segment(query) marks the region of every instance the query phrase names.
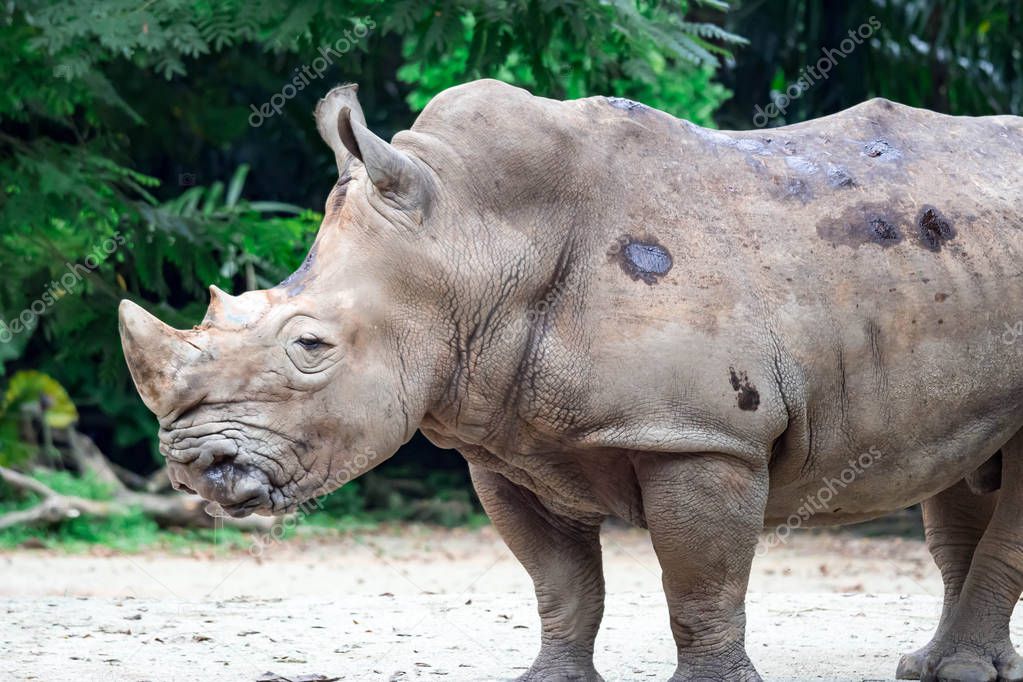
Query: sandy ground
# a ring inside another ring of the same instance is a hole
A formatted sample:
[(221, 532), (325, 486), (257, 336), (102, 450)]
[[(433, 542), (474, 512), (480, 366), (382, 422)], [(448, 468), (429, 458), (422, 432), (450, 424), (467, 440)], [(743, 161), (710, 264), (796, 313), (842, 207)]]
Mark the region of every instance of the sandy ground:
[[(280, 545), (266, 550), (258, 561), (248, 554), (65, 555), (41, 550), (0, 553), (0, 680), (234, 680), (254, 682), (270, 672), (292, 681), (308, 674), (347, 680), (506, 680), (522, 672), (535, 654), (539, 625), (527, 576), (490, 529), (475, 531), (441, 531), (415, 527), (352, 534), (341, 539)], [(941, 582), (921, 542), (899, 540), (867, 540), (844, 535), (804, 535), (756, 559), (748, 607), (750, 655), (767, 680), (892, 680), (899, 654), (927, 642), (940, 610)], [(674, 654), (655, 559), (645, 533), (609, 528), (604, 535), (608, 599), (597, 647), (597, 666), (608, 680), (665, 680), (672, 671)], [(1023, 635), (1023, 619), (1013, 629), (1017, 637)]]

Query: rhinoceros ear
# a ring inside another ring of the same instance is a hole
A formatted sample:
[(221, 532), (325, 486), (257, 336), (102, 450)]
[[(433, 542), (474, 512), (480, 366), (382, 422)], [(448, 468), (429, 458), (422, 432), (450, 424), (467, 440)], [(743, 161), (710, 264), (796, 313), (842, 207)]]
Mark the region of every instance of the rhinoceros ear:
[(365, 166), (367, 174), (374, 185), (380, 192), (390, 194), (399, 199), (410, 207), (419, 206), (425, 201), (427, 180), (421, 167), (407, 155), (373, 133), (358, 119), (356, 113), (351, 109), (346, 107), (341, 109), (337, 122), (338, 135), (345, 148)]
[(364, 125), (365, 119), (357, 97), (358, 84), (348, 84), (333, 88), (318, 104), (315, 111), (315, 117), (317, 128), (321, 137), (334, 152), (340, 178), (343, 176), (352, 156), (340, 139), (339, 130), (337, 123), (340, 111), (347, 107), (352, 118)]

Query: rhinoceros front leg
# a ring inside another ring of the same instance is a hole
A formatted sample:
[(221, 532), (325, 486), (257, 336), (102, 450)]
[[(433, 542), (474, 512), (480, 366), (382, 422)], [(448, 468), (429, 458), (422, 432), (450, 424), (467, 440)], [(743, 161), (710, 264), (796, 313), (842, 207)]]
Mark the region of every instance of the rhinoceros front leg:
[(528, 490), (513, 483), (501, 474), (470, 464), (472, 481), (485, 510), (504, 541), (526, 569), (534, 583), (542, 629), (540, 651), (530, 669), (519, 678), (519, 682), (602, 681), (593, 664), (594, 641), (603, 615), (604, 589), (598, 519), (573, 519), (552, 513)]
[(933, 650), (940, 646), (950, 623), (971, 565), (975, 550), (991, 519), (998, 493), (975, 494), (965, 482), (961, 482), (922, 503), (927, 546), (941, 573), (944, 585), (944, 603), (939, 623), (932, 641), (920, 649), (901, 658), (896, 675), (898, 679), (921, 679), (925, 662)]
[(1001, 486), (991, 519), (973, 553), (971, 564), (958, 599), (947, 620), (931, 643), (919, 677), (926, 682), (953, 680), (965, 682), (1023, 681), (1023, 659), (1016, 652), (1010, 640), (1009, 624), (1013, 609), (1023, 591), (1023, 434), (1017, 434), (1003, 450)]
[(671, 681), (712, 680), (746, 682), (761, 679), (745, 651), (745, 596), (750, 568), (763, 519), (768, 490), (767, 467), (740, 462), (725, 456), (710, 453), (677, 455), (646, 453), (636, 456), (634, 462), (641, 490), (644, 514), (662, 570), (662, 581), (668, 604), (671, 628), (678, 650), (678, 666)]

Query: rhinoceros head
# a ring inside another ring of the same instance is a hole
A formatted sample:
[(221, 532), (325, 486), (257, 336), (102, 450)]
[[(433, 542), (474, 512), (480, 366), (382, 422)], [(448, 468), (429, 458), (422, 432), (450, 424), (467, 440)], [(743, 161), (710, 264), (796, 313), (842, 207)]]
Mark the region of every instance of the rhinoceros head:
[(431, 335), (417, 321), (431, 316), (408, 314), (422, 303), (402, 269), (415, 270), (415, 240), (391, 238), (395, 232), (421, 229), (432, 195), (432, 176), (422, 161), (373, 135), (365, 126), (353, 85), (333, 89), (317, 108), (318, 129), (336, 155), (340, 176), (328, 199), (324, 221), (307, 260), (298, 271), (275, 288), (232, 296), (212, 287), (209, 311), (200, 325), (188, 331), (174, 330), (127, 300), (119, 307), (122, 345), (134, 382), (145, 404), (159, 418), (161, 451), (167, 459), (169, 476), (177, 488), (196, 492), (234, 516), (281, 513), (312, 497), (334, 489), (393, 454), (413, 434), (427, 408), (434, 359), (444, 354), (430, 345)]

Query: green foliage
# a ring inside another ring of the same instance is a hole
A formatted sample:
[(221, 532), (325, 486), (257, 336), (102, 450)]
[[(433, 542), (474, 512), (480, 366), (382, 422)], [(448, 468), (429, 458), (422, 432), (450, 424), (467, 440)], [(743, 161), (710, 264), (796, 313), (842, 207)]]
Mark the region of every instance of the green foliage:
[[(940, 110), (973, 114), (1023, 114), (1023, 4), (1016, 0), (979, 0), (938, 5), (920, 0), (890, 2), (879, 16), (883, 26), (879, 53), (870, 60), (870, 81), (877, 84), (878, 94), (909, 103), (917, 103)], [(899, 73), (917, 77), (898, 78)], [(902, 49), (905, 42), (914, 49)]]
[(112, 516), (98, 519), (86, 516), (66, 520), (47, 533), (51, 542), (71, 548), (81, 545), (101, 544), (122, 551), (134, 551), (157, 542), (160, 535), (160, 529), (154, 521), (136, 509), (128, 514)]
[(405, 455), (389, 467), (386, 473), (374, 471), (361, 477), (363, 503), (366, 509), (365, 516), (378, 521), (414, 521), (450, 526), (462, 525), (473, 522), (482, 512), (472, 493), (464, 468), (433, 467), (423, 472), (422, 463)]
[[(430, 23), (426, 31), (415, 32), (405, 39), (404, 54), (409, 62), (398, 71), (400, 80), (415, 86), (407, 98), (413, 110), (421, 110), (436, 93), (469, 77), (493, 77), (557, 98), (576, 98), (598, 93), (630, 97), (702, 124), (712, 124), (711, 114), (730, 93), (712, 80), (719, 58), (730, 53), (713, 41), (737, 46), (746, 40), (713, 24), (686, 21), (687, 3), (636, 3), (628, 1), (567, 5), (501, 1), (458, 3), (456, 7)], [(724, 3), (704, 3), (723, 8)]]
[(78, 414), (76, 408), (65, 390), (58, 382), (48, 375), (36, 371), (26, 370), (17, 373), (11, 377), (0, 408), (0, 419), (16, 412), (28, 404), (40, 405), (42, 412), (42, 417), (49, 426), (55, 428), (68, 428), (78, 420)]
[(361, 490), (362, 486), (359, 481), (350, 481), (335, 491), (321, 498), (316, 509), (309, 517), (323, 517), (332, 521), (338, 519), (360, 515), (365, 509), (365, 500)]
[(33, 477), (60, 494), (100, 501), (104, 501), (112, 499), (115, 491), (106, 483), (100, 480), (90, 473), (83, 476), (76, 476), (66, 471), (55, 471), (41, 470), (34, 473)]
[[(30, 320), (28, 328), (9, 343), (25, 354), (31, 345), (51, 347), (34, 365), (59, 376), (76, 392), (80, 404), (98, 410), (123, 426), (114, 438), (119, 446), (153, 438), (152, 419), (130, 391), (116, 333), (116, 304), (121, 297), (149, 300), (148, 306), (175, 325), (187, 327), (202, 315), (206, 285), (215, 283), (230, 291), (239, 280), (251, 287), (271, 287), (298, 264), (321, 219), (317, 213), (278, 202), (252, 202), (239, 198), (248, 167), (241, 166), (226, 186), (218, 181), (207, 187), (192, 187), (173, 199), (161, 202), (143, 197), (108, 211), (121, 214), (116, 222), (94, 220), (96, 214), (81, 206), (77, 216), (45, 220), (55, 230), (29, 229), (7, 232), (1, 239), (7, 255), (33, 254), (4, 264), (11, 277), (0, 284), (0, 310), (23, 311), (8, 318), (12, 330), (18, 318)], [(46, 303), (44, 315), (34, 315), (40, 301)], [(37, 191), (22, 185), (25, 195)], [(92, 244), (82, 238), (91, 234)]]
[(78, 419), (77, 409), (65, 390), (57, 381), (41, 372), (27, 370), (16, 373), (11, 377), (0, 406), (0, 467), (24, 462), (34, 454), (34, 447), (23, 441), (21, 432), (26, 412), (37, 414), (47, 428), (63, 429), (72, 426)]

